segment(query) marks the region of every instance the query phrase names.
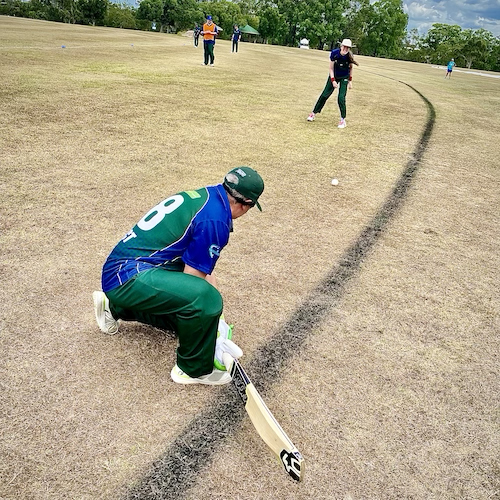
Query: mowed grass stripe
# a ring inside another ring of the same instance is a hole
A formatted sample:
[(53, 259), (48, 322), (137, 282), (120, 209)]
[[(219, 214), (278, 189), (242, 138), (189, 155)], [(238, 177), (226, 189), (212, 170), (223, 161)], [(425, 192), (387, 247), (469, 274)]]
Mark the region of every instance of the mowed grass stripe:
[[(396, 80), (412, 89), (427, 104), (428, 118), (412, 157), (406, 165), (394, 188), (385, 202), (325, 278), (309, 295), (302, 304), (268, 342), (257, 351), (251, 362), (245, 365), (259, 391), (263, 394), (278, 380), (287, 364), (298, 352), (304, 342), (325, 316), (342, 298), (346, 285), (358, 274), (361, 264), (402, 206), (423, 158), (431, 137), (436, 115), (433, 105), (422, 93), (407, 83)], [(216, 396), (208, 409), (197, 416), (187, 424), (184, 430), (173, 442), (163, 455), (154, 462), (147, 473), (134, 485), (130, 488), (125, 498), (138, 500), (179, 497), (195, 484), (198, 474), (211, 460), (214, 454), (223, 442), (240, 424), (246, 414), (238, 396), (234, 391), (225, 391)]]

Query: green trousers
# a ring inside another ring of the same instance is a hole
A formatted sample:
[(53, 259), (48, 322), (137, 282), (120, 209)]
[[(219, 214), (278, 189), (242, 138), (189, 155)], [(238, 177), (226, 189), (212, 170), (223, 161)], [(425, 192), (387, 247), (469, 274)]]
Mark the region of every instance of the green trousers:
[[(317, 101), (313, 110), (313, 114), (320, 113), (329, 97), (331, 96), (334, 90), (335, 90), (331, 81), (330, 77), (329, 75), (324, 89)], [(348, 78), (344, 78), (339, 80), (338, 104), (340, 112), (342, 118), (346, 118), (346, 96), (348, 84)]]
[(218, 321), (223, 309), (222, 297), (216, 288), (203, 279), (181, 272), (169, 271), (159, 268), (154, 268), (138, 274), (122, 285), (106, 293), (110, 303), (111, 312), (115, 318), (127, 321), (136, 321), (160, 328), (174, 331), (178, 335), (177, 362), (179, 368), (191, 377), (198, 377), (212, 372), (215, 352), (215, 345), (218, 328)]
[(204, 64), (206, 65), (215, 63), (214, 62), (214, 45), (216, 44), (212, 43), (204, 42)]

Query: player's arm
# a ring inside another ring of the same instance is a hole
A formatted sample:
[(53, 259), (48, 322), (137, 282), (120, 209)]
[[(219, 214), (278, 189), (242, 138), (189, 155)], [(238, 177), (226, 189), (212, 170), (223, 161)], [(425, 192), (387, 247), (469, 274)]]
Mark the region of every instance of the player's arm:
[(329, 69), (330, 78), (334, 88), (337, 88), (338, 86), (337, 82), (335, 81), (334, 72), (334, 67), (335, 61), (330, 60)]
[(214, 273), (210, 274), (210, 275), (196, 269), (186, 264), (185, 263), (184, 273), (199, 277), (206, 280), (208, 282), (217, 289), (217, 281)]
[(217, 288), (217, 281), (214, 272), (211, 272), (213, 273), (209, 275), (207, 274), (205, 278), (207, 282), (208, 282), (213, 286), (216, 288)]
[(207, 278), (207, 274), (192, 267), (186, 264), (185, 265), (183, 273), (184, 271), (184, 273), (199, 277), (203, 279)]

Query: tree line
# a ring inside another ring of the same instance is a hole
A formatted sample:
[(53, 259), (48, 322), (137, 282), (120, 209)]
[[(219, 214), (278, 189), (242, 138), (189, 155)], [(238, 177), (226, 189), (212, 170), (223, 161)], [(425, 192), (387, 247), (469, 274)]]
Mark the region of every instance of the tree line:
[(355, 42), (355, 52), (364, 55), (438, 64), (445, 64), (453, 57), (458, 66), (485, 70), (500, 71), (500, 38), (483, 29), (464, 29), (456, 25), (434, 24), (425, 35), (419, 35), (417, 30), (407, 30), (408, 18), (404, 11), (402, 0), (377, 0), (373, 3), (367, 0), (141, 0), (138, 7), (101, 0), (0, 0), (0, 14), (41, 19), (60, 22), (97, 25), (128, 29), (153, 30), (176, 33), (202, 23), (207, 14), (211, 14), (216, 24), (223, 28), (221, 38), (229, 38), (234, 24), (241, 26), (249, 24), (259, 31), (261, 42), (296, 47), (302, 38), (308, 38), (311, 48), (321, 50), (334, 48), (342, 38), (350, 38)]

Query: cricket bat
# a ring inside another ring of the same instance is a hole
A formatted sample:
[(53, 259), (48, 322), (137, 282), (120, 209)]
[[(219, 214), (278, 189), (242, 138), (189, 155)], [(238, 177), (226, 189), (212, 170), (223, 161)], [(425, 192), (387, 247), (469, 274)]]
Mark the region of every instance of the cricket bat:
[(262, 439), (271, 449), (281, 462), (286, 472), (296, 481), (302, 481), (304, 477), (304, 459), (275, 418), (264, 402), (248, 376), (239, 362), (228, 353), (223, 353), (223, 361), (227, 371), (231, 374), (232, 380), (240, 396), (245, 404), (245, 408), (255, 428)]

